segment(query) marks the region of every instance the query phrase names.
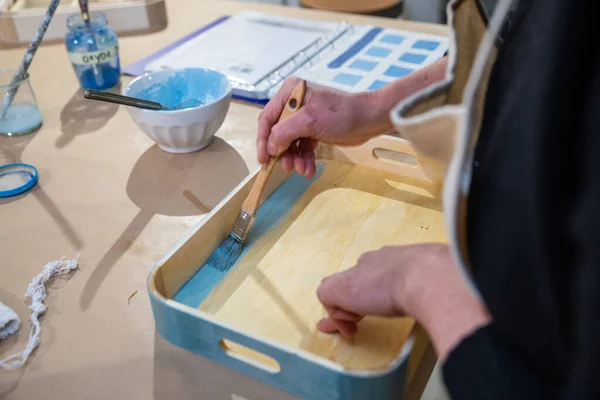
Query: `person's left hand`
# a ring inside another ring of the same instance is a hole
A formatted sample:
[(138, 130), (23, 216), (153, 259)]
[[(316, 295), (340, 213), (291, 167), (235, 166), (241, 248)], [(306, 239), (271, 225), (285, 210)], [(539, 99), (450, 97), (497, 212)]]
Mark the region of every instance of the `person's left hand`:
[(338, 332), (347, 337), (353, 336), (357, 330), (357, 325), (362, 318), (369, 315), (390, 317), (408, 315), (414, 318), (426, 329), (435, 347), (440, 360), (444, 360), (449, 351), (466, 336), (479, 327), (491, 323), (491, 318), (484, 304), (471, 292), (455, 264), (447, 245), (431, 243), (392, 247), (385, 247), (380, 250), (366, 253), (360, 257), (357, 265), (350, 269), (330, 276), (323, 280), (317, 291), (317, 295), (329, 315), (317, 323), (318, 329), (326, 333)]
[(317, 291), (317, 295), (328, 313), (328, 317), (319, 322), (318, 329), (330, 333), (338, 331), (345, 336), (352, 336), (356, 331), (358, 322), (366, 315), (389, 316), (400, 316), (411, 313), (411, 299), (415, 297), (414, 292), (422, 289), (422, 277), (434, 269), (441, 271), (454, 270), (448, 247), (442, 244), (431, 243), (405, 246), (385, 247), (379, 250), (363, 254), (355, 267), (333, 275), (324, 279)]

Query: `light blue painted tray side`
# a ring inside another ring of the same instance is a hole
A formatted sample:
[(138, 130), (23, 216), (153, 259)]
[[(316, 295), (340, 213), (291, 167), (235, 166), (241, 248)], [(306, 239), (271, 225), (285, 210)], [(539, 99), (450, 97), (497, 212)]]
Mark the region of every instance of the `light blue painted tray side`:
[[(150, 294), (151, 303), (157, 330), (161, 336), (172, 344), (219, 363), (254, 378), (304, 399), (315, 400), (397, 400), (402, 398), (406, 387), (408, 364), (406, 359), (396, 367), (384, 374), (366, 377), (353, 375), (331, 369), (313, 362), (301, 356), (277, 347), (271, 344), (245, 335), (213, 322), (204, 320), (199, 316), (172, 307), (162, 299)], [(273, 373), (229, 356), (219, 344), (222, 339), (229, 340), (264, 354), (276, 360), (282, 369), (279, 373)]]

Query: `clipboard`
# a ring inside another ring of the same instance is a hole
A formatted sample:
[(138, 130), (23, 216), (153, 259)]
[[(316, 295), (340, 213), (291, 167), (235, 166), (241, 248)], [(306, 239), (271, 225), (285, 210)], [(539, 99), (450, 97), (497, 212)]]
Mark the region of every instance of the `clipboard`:
[(231, 83), (234, 97), (241, 100), (265, 105), (278, 90), (285, 79), (292, 76), (297, 76), (312, 82), (349, 92), (358, 92), (378, 89), (436, 61), (445, 55), (450, 44), (447, 37), (367, 25), (355, 25), (345, 22), (317, 22), (297, 18), (283, 17), (252, 11), (245, 11), (232, 16), (224, 16), (125, 68), (124, 74), (135, 76), (164, 68), (201, 67), (215, 69), (227, 75)]

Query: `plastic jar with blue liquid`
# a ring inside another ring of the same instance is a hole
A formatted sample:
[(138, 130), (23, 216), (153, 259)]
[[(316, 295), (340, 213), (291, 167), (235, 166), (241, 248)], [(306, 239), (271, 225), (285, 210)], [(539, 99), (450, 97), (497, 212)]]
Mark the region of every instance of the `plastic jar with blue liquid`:
[(101, 13), (91, 13), (87, 24), (79, 13), (71, 15), (67, 18), (68, 31), (65, 38), (65, 42), (69, 57), (82, 88), (86, 89), (103, 90), (111, 88), (119, 84), (120, 80), (120, 66), (118, 42), (117, 34), (110, 26), (105, 15)]

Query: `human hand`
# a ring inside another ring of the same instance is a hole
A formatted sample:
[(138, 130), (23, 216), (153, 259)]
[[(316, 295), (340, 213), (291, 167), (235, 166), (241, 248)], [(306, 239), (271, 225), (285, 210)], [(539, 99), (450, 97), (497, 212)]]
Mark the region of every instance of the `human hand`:
[(435, 264), (448, 263), (448, 247), (440, 244), (420, 244), (407, 246), (385, 247), (377, 251), (367, 252), (360, 257), (356, 266), (325, 278), (317, 290), (317, 295), (329, 315), (318, 323), (318, 329), (330, 333), (338, 331), (345, 336), (355, 335), (357, 324), (364, 316), (371, 315), (394, 317), (410, 313), (409, 299), (420, 282), (415, 282), (415, 269), (427, 270), (435, 268)]
[(366, 253), (359, 260), (355, 267), (325, 278), (317, 290), (317, 295), (329, 315), (317, 323), (318, 329), (326, 333), (338, 332), (347, 337), (353, 336), (357, 331), (360, 320), (366, 316), (383, 316), (390, 317), (410, 315), (423, 325), (434, 343), (440, 359), (444, 359), (450, 349), (475, 328), (489, 323), (491, 319), (483, 303), (470, 292), (452, 258), (448, 245), (430, 243), (392, 247), (385, 247), (380, 250)]
[(383, 125), (387, 126), (389, 110), (381, 110), (370, 106), (372, 94), (367, 92), (356, 94), (351, 94), (317, 85), (307, 82), (307, 92), (303, 106), (297, 113), (283, 121), (277, 122), (289, 97), (299, 81), (296, 77), (285, 81), (280, 90), (267, 105), (259, 117), (259, 123), (257, 143), (258, 161), (264, 164), (268, 161), (270, 156), (281, 155), (281, 166), (288, 172), (294, 171), (310, 179), (316, 172), (315, 150), (318, 142), (329, 144), (349, 146), (362, 144), (378, 134), (385, 133)]

